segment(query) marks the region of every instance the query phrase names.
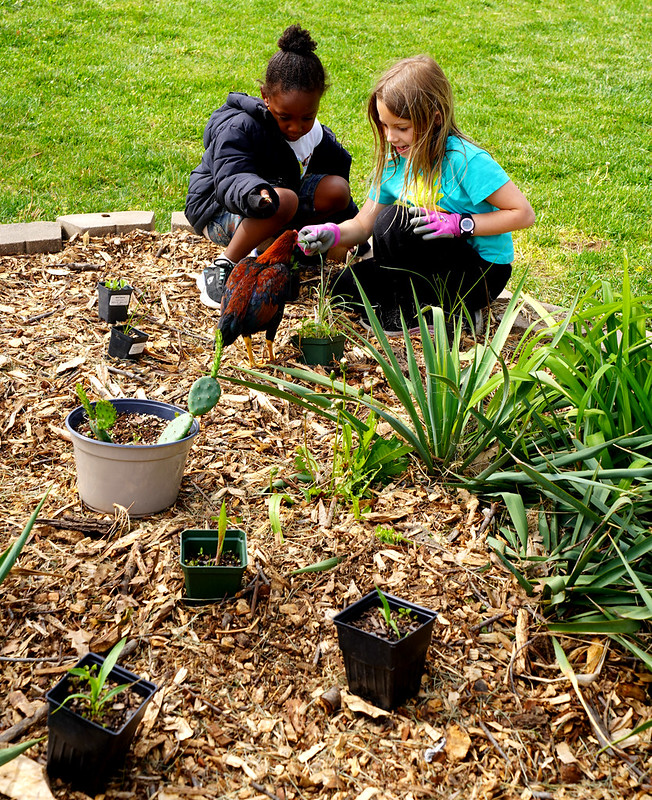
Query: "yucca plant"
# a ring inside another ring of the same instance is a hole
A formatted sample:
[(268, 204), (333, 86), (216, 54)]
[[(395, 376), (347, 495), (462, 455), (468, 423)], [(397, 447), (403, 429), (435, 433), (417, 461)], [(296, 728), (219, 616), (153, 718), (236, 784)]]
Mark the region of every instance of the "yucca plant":
[(30, 535), (32, 529), (49, 493), (49, 488), (33, 512), (19, 537), (0, 554), (0, 585), (5, 580)]
[(0, 767), (1, 767), (21, 755), (34, 745), (43, 741), (46, 737), (41, 737), (26, 741), (22, 743), (13, 745), (0, 749)]
[[(398, 436), (409, 446), (431, 474), (465, 469), (478, 455), (498, 438), (508, 445), (513, 441), (506, 433), (519, 393), (511, 384), (501, 357), (501, 352), (523, 304), (520, 295), (525, 277), (519, 283), (493, 336), (477, 344), (463, 361), (459, 351), (462, 326), (461, 318), (455, 324), (451, 343), (444, 314), (440, 307), (417, 312), (423, 355), (423, 366), (419, 362), (404, 320), (402, 320), (409, 373), (405, 375), (369, 301), (361, 290), (363, 304), (378, 346), (372, 344), (350, 326), (347, 334), (359, 342), (379, 365), (397, 401), (389, 405), (368, 394), (360, 394), (356, 388), (309, 370), (278, 367), (283, 374), (295, 379), (291, 381), (240, 368), (248, 377), (221, 376), (225, 380), (262, 391), (288, 401), (337, 423), (339, 412), (360, 436), (369, 429), (359, 413), (353, 413), (346, 408), (346, 400), (366, 408), (387, 422)], [(496, 370), (502, 373), (502, 380), (495, 380)], [(431, 317), (432, 334), (425, 316)]]

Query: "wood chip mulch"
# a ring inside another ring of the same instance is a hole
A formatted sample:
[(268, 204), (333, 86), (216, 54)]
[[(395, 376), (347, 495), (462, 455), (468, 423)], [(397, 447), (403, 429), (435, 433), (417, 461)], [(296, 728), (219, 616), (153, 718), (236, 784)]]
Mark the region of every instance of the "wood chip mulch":
[[(104, 652), (125, 635), (129, 641), (120, 663), (160, 686), (138, 731), (123, 774), (111, 781), (103, 797), (165, 800), (229, 798), (401, 800), (428, 798), (651, 798), (649, 731), (615, 751), (601, 754), (598, 727), (614, 739), (650, 717), (650, 675), (625, 653), (588, 636), (562, 640), (593, 720), (558, 667), (536, 598), (528, 598), (486, 547), (487, 532), (500, 521), (500, 509), (428, 476), (415, 462), (406, 475), (378, 492), (361, 518), (326, 495), (306, 501), (296, 486), (286, 489), (295, 503), (281, 506), (282, 538), (270, 529), (268, 488), (272, 479), (294, 474), (297, 448), (307, 446), (327, 475), (334, 433), (330, 425), (276, 399), (224, 383), (220, 404), (201, 420), (175, 507), (149, 518), (131, 519), (119, 508), (114, 517), (89, 511), (78, 500), (72, 446), (65, 436), (64, 418), (78, 404), (73, 387), (81, 380), (91, 398), (137, 395), (184, 405), (189, 385), (210, 368), (215, 314), (200, 304), (194, 279), (216, 254), (213, 245), (187, 233), (134, 233), (118, 237), (71, 240), (60, 254), (1, 257), (0, 333), (1, 551), (21, 530), (48, 486), (51, 490), (34, 533), (1, 589), (0, 616), (0, 743), (45, 735), (44, 694), (88, 650)], [(348, 692), (332, 616), (375, 587), (439, 612), (419, 695), (394, 712), (382, 712)], [(197, 608), (184, 603), (178, 536), (184, 528), (213, 527), (222, 501), (248, 534), (249, 566), (240, 595), (221, 603)], [(109, 326), (96, 316), (96, 282), (121, 275), (136, 289), (138, 327), (151, 334), (140, 362), (115, 361), (107, 356)], [(275, 344), (283, 364), (297, 364), (289, 333), (310, 309), (310, 288), (318, 277), (306, 272), (299, 302), (288, 306)], [(361, 348), (348, 346), (349, 378), (390, 396), (377, 368)], [(292, 570), (335, 556), (345, 558), (331, 571), (290, 576)], [(245, 361), (242, 340), (225, 351), (224, 373)], [(378, 526), (401, 533), (409, 542), (388, 545), (376, 535)], [(84, 795), (54, 781), (53, 797), (80, 800)], [(26, 754), (44, 766), (46, 740)], [(12, 795), (0, 771), (0, 794)]]

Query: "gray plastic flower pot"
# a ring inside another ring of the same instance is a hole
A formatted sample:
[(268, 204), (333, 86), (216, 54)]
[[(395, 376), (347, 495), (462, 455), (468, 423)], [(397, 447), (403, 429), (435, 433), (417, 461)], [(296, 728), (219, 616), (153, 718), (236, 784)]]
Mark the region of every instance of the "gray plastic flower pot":
[[(103, 442), (81, 435), (77, 430), (85, 417), (84, 409), (80, 406), (70, 412), (65, 421), (65, 425), (72, 438), (77, 474), (78, 492), (83, 503), (91, 509), (105, 513), (114, 513), (114, 502), (127, 508), (132, 517), (147, 516), (166, 509), (176, 501), (190, 448), (199, 430), (199, 423), (195, 419), (188, 435), (181, 440), (165, 444), (141, 445), (125, 445)], [(151, 414), (166, 420), (174, 419), (176, 414), (184, 413), (183, 409), (160, 401), (131, 399), (113, 399), (112, 403), (118, 413), (132, 413)]]

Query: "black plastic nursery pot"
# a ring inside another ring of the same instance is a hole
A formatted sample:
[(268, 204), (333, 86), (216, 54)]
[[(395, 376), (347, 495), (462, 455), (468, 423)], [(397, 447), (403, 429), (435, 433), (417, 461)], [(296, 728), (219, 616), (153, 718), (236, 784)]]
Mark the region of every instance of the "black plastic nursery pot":
[(144, 350), (149, 335), (131, 326), (127, 332), (124, 331), (127, 326), (118, 326), (111, 327), (111, 330), (108, 352), (110, 356), (122, 359), (135, 360), (140, 358)]
[(335, 361), (339, 361), (343, 355), (346, 337), (342, 333), (331, 337), (305, 337), (295, 333), (291, 338), (292, 343), (301, 351), (301, 360), (308, 365), (316, 365), (329, 366)]
[[(117, 665), (109, 675), (109, 683), (130, 683), (128, 691), (136, 694), (143, 700), (133, 714), (119, 730), (110, 730), (70, 710), (67, 705), (61, 706), (68, 694), (69, 675), (65, 675), (45, 696), (49, 704), (48, 727), (47, 773), (52, 778), (60, 778), (78, 789), (92, 795), (101, 790), (107, 782), (122, 766), (138, 725), (150, 700), (158, 687), (154, 684)], [(93, 653), (87, 653), (76, 666), (81, 667), (94, 664), (101, 666), (105, 658)]]
[(371, 607), (382, 607), (377, 592), (373, 591), (346, 608), (333, 618), (338, 634), (339, 645), (343, 656), (349, 690), (383, 709), (390, 710), (418, 693), (436, 616), (435, 612), (385, 593), (391, 610), (404, 608), (414, 612), (422, 626), (398, 641), (392, 642), (356, 627), (352, 623)]
[(241, 588), (242, 578), (248, 563), (246, 532), (238, 529), (226, 529), (223, 551), (234, 553), (239, 560), (241, 566), (227, 565), (189, 565), (188, 562), (194, 560), (201, 554), (214, 558), (217, 552), (217, 530), (207, 529), (188, 529), (181, 532), (180, 547), (180, 563), (184, 574), (186, 590), (186, 599), (193, 601), (210, 602), (220, 601), (226, 596), (232, 596)]
[(127, 321), (129, 301), (134, 288), (128, 285), (118, 289), (111, 289), (106, 286), (104, 281), (97, 283), (98, 299), (98, 314), (101, 319), (111, 324)]

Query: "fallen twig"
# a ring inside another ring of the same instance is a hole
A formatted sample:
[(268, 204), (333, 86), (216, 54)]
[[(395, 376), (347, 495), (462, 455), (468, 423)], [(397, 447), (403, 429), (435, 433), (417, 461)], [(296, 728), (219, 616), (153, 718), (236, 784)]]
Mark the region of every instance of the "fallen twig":
[(60, 263), (56, 263), (51, 266), (58, 268), (67, 268), (74, 272), (95, 271), (101, 271), (104, 267), (99, 264), (93, 264), (85, 262), (69, 262), (71, 263), (62, 262)]
[(119, 375), (134, 380), (144, 383), (149, 383), (148, 379), (138, 374), (129, 371), (114, 367), (110, 365), (107, 365), (107, 369), (109, 373)]
[(264, 794), (273, 800), (281, 800), (280, 796), (274, 793), (267, 789), (261, 784), (252, 781), (251, 785), (255, 790)]
[(482, 720), (478, 719), (478, 723), (481, 728), (491, 743), (505, 761), (507, 765), (511, 767), (511, 761), (499, 744), (493, 736)]
[(4, 743), (12, 741), (20, 736), (32, 727), (40, 722), (47, 717), (49, 706), (47, 703), (43, 703), (33, 715), (20, 721), (0, 734), (0, 742)]

